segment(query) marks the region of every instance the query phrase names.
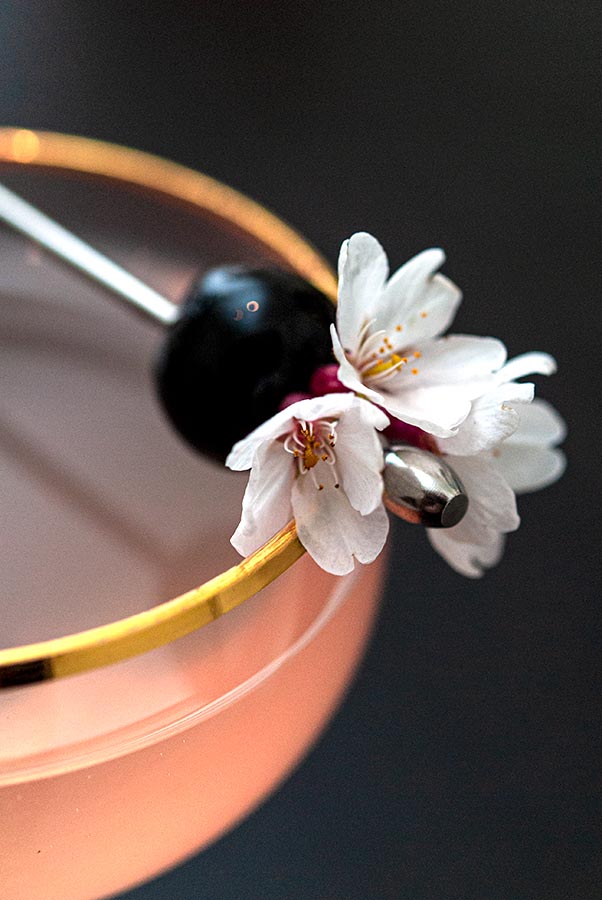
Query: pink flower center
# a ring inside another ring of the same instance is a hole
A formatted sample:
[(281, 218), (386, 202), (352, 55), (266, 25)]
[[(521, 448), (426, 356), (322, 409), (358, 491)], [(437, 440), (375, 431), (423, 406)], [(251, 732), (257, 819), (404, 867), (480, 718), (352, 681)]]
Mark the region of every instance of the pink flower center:
[(336, 456), (334, 450), (336, 442), (336, 421), (321, 419), (310, 422), (303, 420), (295, 420), (295, 429), (287, 437), (284, 442), (284, 449), (293, 456), (297, 463), (299, 475), (304, 476), (309, 472), (317, 490), (323, 490), (325, 486), (324, 482), (319, 480), (316, 469), (320, 475), (329, 474), (335, 488), (340, 488), (339, 481), (336, 470)]

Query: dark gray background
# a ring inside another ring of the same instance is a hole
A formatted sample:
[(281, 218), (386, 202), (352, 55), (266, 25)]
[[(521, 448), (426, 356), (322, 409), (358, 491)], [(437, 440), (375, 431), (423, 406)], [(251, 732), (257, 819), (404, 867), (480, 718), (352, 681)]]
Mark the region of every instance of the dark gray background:
[(600, 561), (599, 376), (601, 337), (597, 176), (599, 169), (599, 8), (596, 3), (510, 0), (503, 3), (362, 2), (324, 3), (221, 2), (151, 5), (107, 2), (2, 2), (0, 6), (0, 119), (4, 123), (79, 133), (139, 147), (207, 171), (265, 203), (300, 229), (334, 261), (342, 238), (361, 228), (382, 240), (395, 266), (423, 247), (440, 244), (448, 251), (447, 271), (464, 289), (465, 299), (454, 330), (499, 335), (513, 353), (543, 348), (557, 355), (561, 373), (540, 387), (570, 422), (569, 470), (561, 483), (522, 501), (523, 527), (510, 541), (503, 564), (479, 583), (461, 579), (433, 554), (419, 529), (397, 526), (391, 572), (378, 631), (357, 682), (317, 748), (280, 792), (234, 832), (180, 869), (128, 895), (128, 900), (563, 900), (600, 897), (598, 691)]

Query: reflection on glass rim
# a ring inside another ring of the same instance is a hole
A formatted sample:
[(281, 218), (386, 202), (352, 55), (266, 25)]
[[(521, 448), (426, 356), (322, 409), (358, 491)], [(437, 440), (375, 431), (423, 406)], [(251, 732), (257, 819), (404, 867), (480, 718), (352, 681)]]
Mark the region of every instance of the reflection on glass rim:
[[(59, 638), (0, 651), (0, 688), (19, 686), (79, 673), (123, 660), (171, 642), (213, 621), (262, 589), (290, 567), (305, 552), (296, 535), (294, 523), (290, 523), (262, 547), (237, 565), (188, 592), (142, 612), (111, 623)], [(258, 204), (219, 182), (185, 167), (142, 152), (86, 138), (12, 128), (0, 128), (0, 162), (22, 165), (31, 165), (102, 176), (137, 185), (188, 203), (237, 227), (272, 250), (295, 271), (333, 299), (336, 295), (336, 280), (328, 264), (296, 232)]]
[[(317, 615), (290, 645), (255, 672), (221, 695), (179, 717), (154, 729), (147, 730), (136, 738), (135, 747), (139, 750), (186, 731), (193, 726), (212, 718), (241, 700), (258, 688), (314, 641), (331, 621), (342, 605), (346, 603), (360, 576), (360, 567), (356, 567), (351, 573), (338, 579), (337, 583), (327, 597), (323, 606)], [(69, 756), (69, 768), (72, 772), (113, 759), (132, 749), (132, 740), (128, 738), (121, 742), (112, 741), (110, 747), (95, 747)], [(5, 775), (0, 769), (0, 788), (12, 784), (18, 784), (50, 777), (64, 771), (64, 761), (56, 761), (30, 764), (29, 760), (21, 767)]]

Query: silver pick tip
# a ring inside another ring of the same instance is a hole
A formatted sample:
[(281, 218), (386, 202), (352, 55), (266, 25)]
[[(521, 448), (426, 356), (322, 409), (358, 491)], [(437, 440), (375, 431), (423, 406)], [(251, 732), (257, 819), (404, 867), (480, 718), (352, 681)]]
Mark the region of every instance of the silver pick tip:
[(408, 444), (397, 443), (384, 449), (384, 484), (385, 488), (384, 503), (393, 513), (409, 522), (421, 524), (427, 527), (446, 528), (455, 526), (463, 519), (468, 507), (468, 497), (460, 478), (442, 457)]

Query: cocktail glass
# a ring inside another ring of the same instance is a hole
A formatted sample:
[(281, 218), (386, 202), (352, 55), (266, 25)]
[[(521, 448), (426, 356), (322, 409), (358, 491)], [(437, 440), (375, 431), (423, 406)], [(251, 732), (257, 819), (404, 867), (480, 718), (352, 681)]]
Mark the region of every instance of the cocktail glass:
[[(341, 579), (324, 573), (303, 553), (291, 525), (242, 565), (228, 542), (238, 520), (245, 479), (197, 456), (170, 430), (154, 396), (151, 369), (162, 334), (19, 236), (3, 228), (0, 232), (0, 470), (1, 498), (0, 701), (0, 896), (12, 900), (89, 900), (114, 894), (154, 876), (215, 839), (259, 803), (297, 763), (331, 715), (353, 673), (368, 636), (379, 593), (381, 561)], [(192, 171), (145, 154), (79, 138), (5, 128), (0, 131), (0, 179), (176, 302), (205, 267), (232, 262), (274, 264), (292, 269), (332, 295), (335, 283), (329, 267), (298, 235), (265, 210), (230, 189)]]

